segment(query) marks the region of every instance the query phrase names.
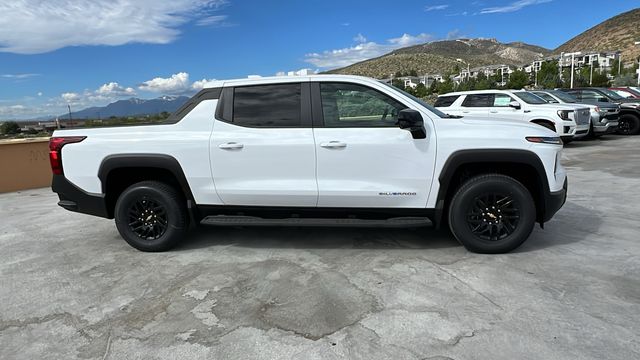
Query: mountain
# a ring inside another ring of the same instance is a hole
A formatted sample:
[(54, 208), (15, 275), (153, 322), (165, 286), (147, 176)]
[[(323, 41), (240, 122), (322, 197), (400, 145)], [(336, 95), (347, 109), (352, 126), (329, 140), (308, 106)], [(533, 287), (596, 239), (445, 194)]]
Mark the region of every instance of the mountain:
[(622, 53), (622, 61), (627, 62), (640, 56), (640, 46), (635, 44), (636, 41), (640, 41), (640, 7), (611, 18), (591, 28), (563, 44), (554, 51), (556, 53), (590, 50), (601, 51), (613, 51), (620, 50)]
[[(71, 117), (75, 119), (84, 119), (107, 118), (113, 116), (117, 117), (138, 115), (155, 114), (163, 112), (173, 112), (185, 103), (189, 98), (185, 96), (164, 96), (157, 98), (148, 100), (136, 98), (132, 98), (124, 100), (120, 100), (102, 107), (92, 107), (71, 113)], [(69, 114), (61, 114), (59, 118), (67, 118)]]
[(379, 78), (385, 78), (397, 72), (406, 72), (414, 69), (418, 74), (443, 74), (457, 67), (466, 67), (465, 63), (458, 61), (460, 59), (467, 63), (472, 67), (497, 64), (520, 65), (550, 55), (551, 51), (541, 47), (520, 42), (501, 43), (494, 39), (458, 39), (432, 42), (398, 49), (380, 57), (363, 61), (343, 68), (327, 71), (331, 73), (361, 75)]

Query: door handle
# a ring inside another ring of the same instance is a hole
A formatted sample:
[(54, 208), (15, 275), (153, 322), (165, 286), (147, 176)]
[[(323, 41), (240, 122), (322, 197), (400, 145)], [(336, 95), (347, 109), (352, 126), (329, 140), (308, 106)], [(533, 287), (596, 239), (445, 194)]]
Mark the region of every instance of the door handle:
[(243, 144), (234, 142), (230, 142), (222, 144), (221, 143), (218, 147), (221, 149), (230, 150), (238, 149), (242, 149), (244, 146)]
[(490, 113), (498, 113), (498, 111), (496, 110), (490, 110)]
[(470, 111), (468, 110), (464, 110), (461, 112), (466, 113), (470, 113)]
[(332, 141), (328, 142), (322, 143), (319, 145), (324, 148), (344, 148), (348, 145), (347, 144), (339, 141)]

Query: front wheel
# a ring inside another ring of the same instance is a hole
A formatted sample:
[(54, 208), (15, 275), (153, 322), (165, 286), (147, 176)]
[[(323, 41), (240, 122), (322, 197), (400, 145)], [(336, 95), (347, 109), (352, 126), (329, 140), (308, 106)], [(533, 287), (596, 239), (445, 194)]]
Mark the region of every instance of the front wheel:
[(617, 131), (618, 134), (627, 135), (635, 135), (640, 133), (640, 118), (632, 114), (625, 114), (620, 117), (619, 121), (619, 125)]
[(138, 250), (150, 252), (164, 251), (173, 247), (178, 241), (182, 239), (187, 230), (188, 222), (187, 211), (181, 194), (172, 187), (164, 183), (155, 181), (143, 181), (130, 186), (118, 198), (114, 211), (116, 227), (125, 241)]
[(489, 174), (474, 177), (465, 182), (458, 190), (452, 199), (449, 209), (449, 225), (454, 236), (470, 251), (480, 253), (503, 253), (511, 251), (518, 247), (529, 237), (535, 224), (536, 212), (534, 201), (528, 189), (516, 180), (510, 177), (498, 174)]

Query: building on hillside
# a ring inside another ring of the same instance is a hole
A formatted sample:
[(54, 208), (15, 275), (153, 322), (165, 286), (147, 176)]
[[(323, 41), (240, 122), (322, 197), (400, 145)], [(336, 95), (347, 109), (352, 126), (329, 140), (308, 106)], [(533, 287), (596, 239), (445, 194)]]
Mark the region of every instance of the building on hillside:
[(563, 53), (554, 59), (559, 61), (559, 65), (564, 68), (571, 67), (573, 57), (573, 67), (579, 69), (586, 66), (597, 65), (601, 72), (610, 69), (614, 61), (620, 59), (620, 51), (606, 51), (602, 52), (594, 51), (579, 51), (581, 52), (567, 53)]

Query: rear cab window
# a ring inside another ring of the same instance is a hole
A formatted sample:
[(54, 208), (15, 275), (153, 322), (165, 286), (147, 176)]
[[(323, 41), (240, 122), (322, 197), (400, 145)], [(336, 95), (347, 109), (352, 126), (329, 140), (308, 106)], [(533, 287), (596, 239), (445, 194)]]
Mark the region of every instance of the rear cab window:
[(256, 85), (235, 87), (233, 91), (233, 110), (231, 119), (231, 123), (235, 125), (247, 127), (302, 127), (301, 104), (301, 83), (288, 83), (284, 84)]

